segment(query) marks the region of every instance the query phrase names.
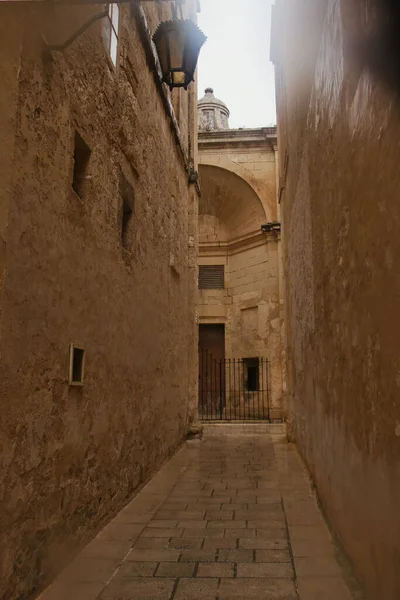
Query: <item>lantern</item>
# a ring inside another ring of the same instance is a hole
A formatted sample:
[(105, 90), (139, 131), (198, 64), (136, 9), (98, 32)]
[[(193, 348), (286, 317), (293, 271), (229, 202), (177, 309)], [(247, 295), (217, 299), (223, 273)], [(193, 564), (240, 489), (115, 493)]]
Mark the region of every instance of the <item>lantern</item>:
[(162, 22), (159, 26), (154, 35), (153, 40), (156, 47), (161, 66), (163, 77), (163, 81), (169, 86), (171, 90), (176, 87), (182, 87), (186, 90), (188, 86), (194, 79), (194, 75), (200, 51), (207, 38), (192, 20), (177, 20)]

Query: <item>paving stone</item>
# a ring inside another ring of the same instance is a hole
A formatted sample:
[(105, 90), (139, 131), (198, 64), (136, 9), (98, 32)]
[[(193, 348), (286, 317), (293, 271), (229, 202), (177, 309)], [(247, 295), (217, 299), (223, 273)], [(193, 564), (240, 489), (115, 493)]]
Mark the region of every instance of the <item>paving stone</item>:
[(118, 524), (122, 523), (133, 524), (142, 524), (144, 525), (153, 518), (153, 513), (143, 514), (138, 514), (131, 512), (126, 512), (123, 510), (117, 515), (113, 521), (113, 523)]
[(233, 510), (229, 511), (218, 510), (211, 510), (206, 512), (205, 518), (208, 520), (212, 521), (217, 520), (232, 520), (234, 515)]
[(331, 541), (331, 537), (327, 527), (317, 526), (289, 526), (289, 535), (292, 540), (317, 541), (324, 540), (329, 542)]
[(195, 506), (201, 506), (201, 508), (205, 507), (214, 506), (220, 506), (223, 502), (224, 501), (217, 497), (213, 497), (209, 498), (203, 498), (193, 499), (194, 504), (190, 506), (195, 510), (196, 510)]
[(217, 491), (213, 494), (213, 499), (221, 503), (222, 504), (223, 503), (236, 502), (236, 496), (228, 495), (226, 495)]
[(284, 539), (257, 539), (239, 539), (239, 548), (245, 549), (264, 550), (283, 550), (288, 549), (288, 541)]
[(56, 582), (44, 591), (40, 596), (38, 600), (96, 600), (104, 587), (104, 583), (82, 583), (76, 584)]
[(184, 501), (182, 502), (165, 502), (162, 506), (162, 510), (165, 511), (183, 511), (187, 509), (188, 503)]
[(291, 539), (292, 552), (294, 557), (302, 557), (325, 556), (329, 556), (334, 555), (335, 549), (333, 545), (330, 541), (326, 540), (314, 540), (314, 541), (298, 539)]
[(225, 529), (232, 528), (230, 529), (242, 528), (246, 528), (246, 521), (243, 521), (232, 520), (228, 521), (209, 521), (208, 524), (208, 528), (211, 529)]
[(290, 554), (288, 550), (256, 550), (256, 562), (267, 563), (280, 563), (291, 562)]
[(207, 483), (204, 485), (204, 489), (207, 490), (226, 490), (227, 486), (227, 484), (226, 483), (218, 482), (210, 482), (212, 483)]
[(305, 557), (294, 558), (296, 573), (298, 578), (307, 577), (318, 577), (341, 576), (341, 569), (335, 558), (332, 556), (317, 557)]
[(209, 538), (204, 540), (204, 545), (202, 546), (206, 549), (216, 548), (220, 549), (224, 548), (235, 549), (237, 548), (237, 538)]
[(257, 488), (257, 484), (249, 481), (236, 481), (228, 482), (226, 490), (234, 489), (238, 491), (239, 490), (253, 490)]
[(256, 537), (259, 539), (287, 539), (288, 537), (286, 528), (280, 527), (269, 527), (271, 528), (259, 529), (256, 530)]
[(345, 582), (342, 578), (331, 578), (305, 578), (299, 580), (298, 585), (299, 600), (352, 600), (353, 597), (348, 588)]
[(122, 523), (112, 523), (108, 525), (100, 532), (96, 538), (99, 541), (112, 541), (116, 542), (133, 541), (139, 536), (145, 526), (141, 524), (134, 524), (126, 523), (120, 522)]
[(59, 579), (66, 582), (71, 583), (83, 582), (90, 583), (105, 583), (110, 580), (117, 568), (121, 564), (121, 560), (111, 559), (87, 558), (78, 558), (62, 573)]
[(156, 572), (156, 577), (193, 577), (195, 567), (195, 563), (160, 563), (158, 568)]
[(158, 562), (141, 562), (125, 561), (121, 566), (118, 571), (118, 577), (126, 577), (130, 578), (143, 577), (152, 577), (154, 574), (158, 565)]
[(180, 521), (181, 520), (202, 520), (204, 517), (207, 509), (202, 510), (190, 510), (169, 511), (161, 510), (156, 513), (154, 519), (161, 520), (168, 519)]
[(248, 520), (247, 522), (249, 528), (264, 529), (278, 528), (282, 528), (286, 529), (286, 525), (284, 515), (282, 512), (281, 516), (276, 515), (272, 518), (263, 520)]
[(169, 548), (178, 549), (200, 549), (203, 544), (203, 538), (172, 538), (168, 545)]
[(178, 526), (179, 528), (184, 529), (202, 529), (207, 527), (207, 520), (187, 520), (183, 521), (179, 521)]
[(226, 529), (225, 532), (225, 538), (243, 539), (248, 539), (255, 538), (256, 536), (256, 530), (254, 529)]
[(174, 596), (174, 600), (214, 600), (216, 596), (219, 582), (217, 578), (209, 579), (195, 578), (197, 579), (180, 579)]
[(95, 539), (86, 546), (81, 553), (80, 557), (104, 559), (111, 559), (122, 560), (129, 551), (132, 546), (132, 541), (118, 542)]
[(163, 537), (166, 538), (177, 537), (181, 537), (183, 532), (183, 528), (157, 528), (157, 531), (153, 528), (145, 528), (142, 532), (140, 537), (143, 538), (150, 537), (155, 537), (159, 538)]
[(182, 562), (215, 562), (217, 557), (217, 551), (214, 549), (203, 549), (199, 550), (183, 550), (180, 560)]
[(218, 555), (218, 562), (252, 562), (254, 555), (252, 550), (234, 549), (220, 549)]
[(297, 600), (297, 594), (293, 582), (289, 579), (242, 578), (240, 579), (221, 579), (218, 596), (219, 600)]
[(157, 549), (146, 550), (138, 549), (134, 549), (127, 555), (126, 559), (127, 561), (144, 562), (173, 562), (178, 561), (180, 554), (180, 550), (166, 549), (159, 550)]
[(169, 539), (167, 538), (139, 538), (135, 543), (133, 547), (135, 549), (162, 549), (168, 547)]
[[(166, 600), (170, 598), (175, 584), (175, 579), (151, 578), (142, 577), (140, 578), (128, 578), (116, 577), (105, 589), (100, 596), (100, 600)], [(70, 597), (75, 599), (74, 596)]]
[(234, 577), (234, 563), (199, 563), (197, 573), (197, 577), (215, 577), (219, 578), (224, 577)]
[(182, 537), (194, 537), (199, 538), (197, 537), (210, 538), (224, 538), (224, 529), (217, 529), (199, 528), (193, 529), (189, 528), (185, 529)]
[(258, 563), (248, 564), (244, 563), (237, 565), (237, 577), (257, 577), (280, 578), (294, 578), (294, 572), (291, 563)]
[(229, 511), (230, 510), (235, 511), (244, 510), (242, 511), (248, 510), (248, 504), (244, 502), (240, 503), (226, 503), (222, 504), (221, 509)]
[(154, 519), (147, 524), (147, 528), (174, 528), (178, 526), (178, 521), (176, 520), (170, 520)]

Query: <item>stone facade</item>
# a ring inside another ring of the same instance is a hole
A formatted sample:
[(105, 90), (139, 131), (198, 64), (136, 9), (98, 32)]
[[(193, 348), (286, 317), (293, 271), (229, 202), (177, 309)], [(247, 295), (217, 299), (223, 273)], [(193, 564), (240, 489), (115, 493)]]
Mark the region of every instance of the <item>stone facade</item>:
[[(197, 123), (195, 86), (171, 94), (160, 82), (150, 37), (160, 20), (170, 19), (169, 4), (120, 4), (116, 66), (104, 43), (106, 20), (97, 21), (63, 51), (49, 51), (45, 44), (61, 44), (100, 8), (98, 6), (50, 6), (46, 3), (0, 4), (0, 129), (2, 133), (0, 187), (0, 355), (1, 457), (0, 598), (12, 600), (37, 593), (71, 553), (97, 531), (134, 493), (136, 488), (180, 445), (197, 410), (197, 333), (195, 310), (197, 287), (197, 186), (188, 183), (188, 166), (196, 167)], [(69, 386), (70, 343), (85, 348), (84, 385)], [(196, 20), (196, 0), (185, 2), (186, 15)]]
[[(314, 479), (324, 510), (356, 569), (368, 599), (397, 600), (400, 596), (399, 550), (400, 528), (400, 439), (399, 314), (400, 267), (399, 142), (400, 128), (398, 95), (389, 84), (398, 80), (399, 69), (390, 39), (384, 35), (385, 44), (374, 50), (375, 70), (354, 58), (351, 42), (380, 25), (373, 2), (342, 2), (338, 0), (310, 0), (300, 3), (290, 0), (280, 0), (275, 8), (272, 55), (276, 68), (281, 211), (283, 220), (290, 435), (298, 445)], [(393, 18), (384, 18), (385, 27), (398, 22), (398, 3), (381, 2), (377, 6), (393, 9)], [(395, 77), (389, 78), (385, 69), (395, 65)], [(385, 57), (385, 49), (391, 53), (377, 71), (378, 61)]]
[[(266, 233), (260, 228), (268, 222), (278, 221), (276, 174), (276, 128), (267, 128), (235, 130), (216, 128), (212, 131), (201, 131), (199, 135), (199, 168), (202, 192), (199, 208), (199, 265), (225, 265), (225, 289), (200, 289), (198, 301), (199, 324), (221, 324), (225, 326), (225, 356), (229, 359), (263, 357), (269, 360), (269, 381), (272, 418), (281, 418), (284, 413), (283, 396), (284, 391), (283, 352), (283, 292), (281, 276), (280, 233)], [(200, 100), (199, 107), (201, 113), (209, 106)], [(225, 105), (218, 101), (222, 107), (216, 106), (215, 110), (225, 110)]]

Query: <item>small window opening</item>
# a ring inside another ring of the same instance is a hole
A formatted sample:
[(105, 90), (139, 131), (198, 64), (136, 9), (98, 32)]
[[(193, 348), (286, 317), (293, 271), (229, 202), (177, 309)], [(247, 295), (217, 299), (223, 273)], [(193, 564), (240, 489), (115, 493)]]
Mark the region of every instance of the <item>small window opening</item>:
[(125, 249), (129, 249), (130, 245), (131, 235), (132, 218), (134, 209), (134, 192), (132, 187), (121, 172), (119, 186), (120, 195), (122, 200), (121, 213), (121, 239), (122, 245)]
[(70, 349), (70, 366), (69, 381), (70, 385), (83, 385), (84, 371), (84, 348), (71, 344)]
[(245, 387), (246, 391), (254, 392), (259, 390), (259, 358), (249, 358), (243, 359), (244, 365), (244, 371)]
[[(118, 39), (119, 31), (119, 7), (117, 3), (112, 3), (108, 5), (108, 15), (105, 20), (104, 29), (104, 42), (108, 53), (111, 59), (114, 66), (116, 66), (117, 62)], [(107, 3), (105, 6), (107, 7)]]
[(85, 181), (86, 180), (91, 151), (90, 149), (79, 133), (75, 132), (74, 155), (74, 162), (73, 181), (72, 185), (73, 189), (78, 196), (82, 197)]

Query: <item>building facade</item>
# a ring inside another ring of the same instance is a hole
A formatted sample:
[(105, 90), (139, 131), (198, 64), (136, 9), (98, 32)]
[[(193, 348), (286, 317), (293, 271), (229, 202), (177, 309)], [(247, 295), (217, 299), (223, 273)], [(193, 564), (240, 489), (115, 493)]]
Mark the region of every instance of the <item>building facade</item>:
[[(283, 315), (279, 218), (277, 200), (276, 163), (277, 149), (275, 128), (229, 129), (229, 111), (225, 104), (216, 98), (211, 88), (207, 88), (204, 96), (199, 102), (199, 168), (202, 192), (199, 205), (199, 286), (198, 309), (200, 344), (200, 352), (209, 352), (215, 359), (229, 361), (222, 367), (228, 370), (220, 377), (217, 372), (217, 386), (223, 388), (217, 397), (224, 395), (223, 405), (220, 412), (225, 418), (242, 416), (252, 418), (262, 416), (280, 420), (284, 412), (283, 331)], [(254, 396), (260, 391), (267, 392), (261, 402), (268, 410), (262, 412)], [(206, 394), (202, 394), (200, 385), (200, 413), (207, 402)], [(214, 375), (200, 372), (200, 383)], [(211, 370), (207, 362), (199, 371)], [(230, 360), (240, 361), (234, 367), (229, 365)]]
[[(196, 86), (171, 94), (161, 81), (150, 37), (161, 20), (171, 19), (169, 3), (117, 4), (82, 33), (64, 44), (80, 27), (102, 10), (101, 5), (60, 6), (38, 3), (0, 3), (0, 130), (2, 134), (0, 185), (0, 404), (1, 408), (0, 565), (0, 597), (12, 600), (36, 594), (78, 546), (86, 542), (134, 493), (137, 489), (180, 444), (197, 412), (197, 332), (195, 308), (197, 289), (198, 186), (189, 182), (190, 167), (196, 168), (197, 139)], [(185, 17), (197, 20), (197, 1), (185, 1)]]
[(339, 0), (309, 0), (300, 3), (290, 0), (278, 0), (274, 12), (272, 56), (276, 70), (281, 214), (283, 219), (289, 427), (291, 439), (296, 441), (308, 466), (326, 514), (340, 542), (348, 554), (365, 589), (367, 599), (397, 600), (400, 596), (399, 550), (400, 528), (400, 442), (399, 313), (400, 272), (399, 137), (400, 132), (399, 101), (398, 2), (343, 2)]

